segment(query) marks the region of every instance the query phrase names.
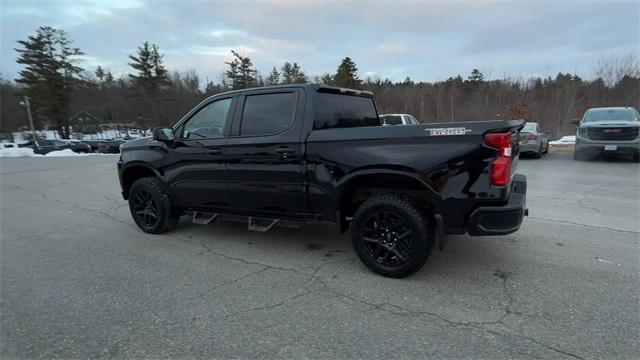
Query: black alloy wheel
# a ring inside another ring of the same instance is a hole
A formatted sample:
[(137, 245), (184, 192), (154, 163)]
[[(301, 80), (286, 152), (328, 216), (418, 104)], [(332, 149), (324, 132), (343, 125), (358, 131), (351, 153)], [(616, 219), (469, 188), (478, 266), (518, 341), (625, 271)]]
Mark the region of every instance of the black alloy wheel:
[(140, 229), (147, 233), (158, 234), (172, 230), (177, 226), (180, 215), (179, 209), (174, 208), (167, 193), (163, 189), (162, 182), (159, 178), (151, 177), (137, 179), (130, 188), (129, 195), (129, 206), (133, 219)]
[(407, 222), (398, 214), (388, 211), (382, 211), (371, 214), (365, 222), (364, 231), (362, 237), (368, 254), (377, 262), (386, 266), (397, 266), (406, 261), (410, 256), (410, 251), (413, 235), (413, 231)]
[(134, 194), (133, 199), (133, 207), (135, 211), (135, 215), (138, 221), (143, 224), (147, 227), (151, 227), (157, 223), (159, 219), (158, 212), (158, 206), (157, 202), (153, 200), (152, 194), (148, 191), (144, 190), (140, 190)]
[(360, 205), (356, 211), (351, 226), (351, 239), (355, 252), (363, 263), (373, 271), (387, 277), (400, 278), (408, 276), (419, 270), (427, 260), (434, 241), (434, 235), (432, 217), (424, 210), (424, 206), (413, 199), (403, 195), (389, 193), (370, 198)]

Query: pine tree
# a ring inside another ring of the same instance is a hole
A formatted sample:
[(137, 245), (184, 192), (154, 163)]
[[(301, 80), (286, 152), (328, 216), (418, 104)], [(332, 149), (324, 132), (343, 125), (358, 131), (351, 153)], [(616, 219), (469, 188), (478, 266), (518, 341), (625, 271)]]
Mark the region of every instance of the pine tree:
[(333, 84), (336, 86), (353, 88), (357, 88), (362, 82), (362, 80), (358, 78), (357, 72), (358, 70), (355, 64), (349, 57), (345, 57), (342, 61), (336, 72), (336, 73), (333, 77)]
[(102, 67), (99, 65), (94, 72), (96, 77), (102, 82), (104, 79), (106, 75)]
[(334, 85), (334, 77), (333, 75), (329, 73), (325, 73), (319, 77), (316, 77), (316, 82), (319, 83), (329, 85)]
[(472, 92), (478, 90), (481, 85), (484, 81), (484, 75), (477, 69), (473, 69), (471, 73), (464, 82), (464, 89), (469, 92)]
[(304, 83), (308, 82), (308, 77), (297, 63), (293, 63), (285, 62), (281, 68), (282, 76), (283, 80), (282, 81), (283, 84), (295, 84)]
[(282, 77), (282, 84), (289, 84), (293, 83), (293, 76), (292, 64), (288, 62), (286, 62), (282, 65), (281, 69)]
[(280, 74), (277, 70), (275, 65), (269, 75), (265, 78), (265, 84), (268, 85), (278, 85), (280, 82)]
[(162, 57), (159, 51), (159, 47), (155, 44), (149, 44), (146, 40), (142, 46), (137, 47), (137, 56), (129, 55), (130, 60), (129, 65), (134, 69), (138, 71), (138, 75), (132, 74), (128, 74), (135, 82), (139, 89), (146, 91), (147, 96), (155, 97), (159, 92), (162, 87), (168, 83), (168, 73), (163, 64)]
[(230, 50), (234, 58), (229, 62), (225, 62), (225, 64), (229, 65), (229, 69), (225, 73), (226, 77), (231, 81), (231, 85), (233, 89), (242, 89), (255, 86), (257, 82), (257, 77), (256, 79), (257, 71), (253, 67), (250, 57), (242, 56), (234, 50)]
[(23, 48), (15, 50), (20, 54), (16, 62), (26, 67), (19, 72), (20, 78), (15, 81), (24, 85), (24, 93), (32, 99), (34, 113), (39, 114), (54, 121), (57, 129), (63, 138), (69, 138), (69, 110), (70, 96), (72, 92), (82, 80), (80, 73), (85, 70), (75, 65), (77, 57), (84, 54), (80, 49), (71, 47), (72, 42), (65, 31), (46, 26), (36, 29), (36, 34), (18, 42)]

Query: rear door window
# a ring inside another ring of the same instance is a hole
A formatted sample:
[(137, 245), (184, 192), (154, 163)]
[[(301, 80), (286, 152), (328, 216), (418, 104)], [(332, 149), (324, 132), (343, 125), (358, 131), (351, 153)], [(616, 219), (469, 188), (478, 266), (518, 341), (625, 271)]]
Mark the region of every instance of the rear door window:
[(246, 96), (245, 98), (240, 128), (240, 136), (247, 136), (271, 135), (288, 129), (292, 124), (294, 117), (298, 93), (294, 92), (287, 92), (283, 93), (275, 93), (251, 95)]

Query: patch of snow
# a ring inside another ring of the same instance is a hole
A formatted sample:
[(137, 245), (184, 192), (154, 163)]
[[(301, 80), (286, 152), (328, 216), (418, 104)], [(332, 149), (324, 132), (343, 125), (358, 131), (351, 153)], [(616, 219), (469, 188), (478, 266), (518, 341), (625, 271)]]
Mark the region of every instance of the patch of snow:
[(559, 139), (560, 140), (550, 141), (549, 144), (554, 145), (558, 145), (575, 144), (576, 138), (575, 134), (570, 136), (564, 136)]
[(0, 158), (3, 157), (59, 157), (82, 156), (93, 156), (102, 155), (108, 156), (119, 155), (117, 154), (87, 153), (75, 153), (70, 149), (66, 149), (57, 151), (53, 151), (45, 155), (35, 154), (32, 148), (23, 147), (21, 148), (8, 148), (0, 150)]
[(54, 151), (50, 152), (43, 156), (52, 157), (57, 157), (74, 156), (78, 156), (79, 154), (74, 152), (70, 149), (63, 149), (65, 150)]
[(38, 156), (33, 151), (33, 149), (29, 148), (7, 148), (0, 150), (0, 157), (33, 157)]

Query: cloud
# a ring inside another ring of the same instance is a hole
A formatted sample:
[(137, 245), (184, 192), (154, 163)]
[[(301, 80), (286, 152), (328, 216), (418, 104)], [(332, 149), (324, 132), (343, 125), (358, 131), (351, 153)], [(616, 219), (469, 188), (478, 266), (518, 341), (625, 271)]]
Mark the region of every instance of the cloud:
[[(1, 45), (3, 49), (15, 48), (15, 40), (27, 38), (40, 25), (54, 25), (67, 30), (77, 46), (94, 59), (85, 62), (85, 68), (99, 63), (108, 64), (116, 72), (128, 72), (127, 58), (144, 40), (158, 44), (171, 70), (196, 69), (202, 77), (217, 78), (224, 69), (232, 48), (250, 56), (258, 69), (264, 73), (286, 61), (296, 61), (311, 75), (334, 72), (343, 57), (350, 56), (356, 63), (363, 77), (368, 75), (401, 80), (408, 76), (415, 80), (432, 81), (470, 72), (473, 68), (490, 69), (495, 75), (516, 74), (553, 75), (559, 72), (575, 72), (588, 77), (597, 58), (612, 53), (640, 53), (639, 18), (640, 2), (606, 2), (468, 1), (436, 2), (394, 1), (347, 2), (337, 1), (265, 1), (255, 2), (159, 1), (149, 2), (141, 0), (80, 2), (68, 0), (53, 2), (12, 1), (3, 3)], [(1, 55), (2, 73), (15, 76), (20, 67), (14, 62), (15, 52), (3, 51)]]

